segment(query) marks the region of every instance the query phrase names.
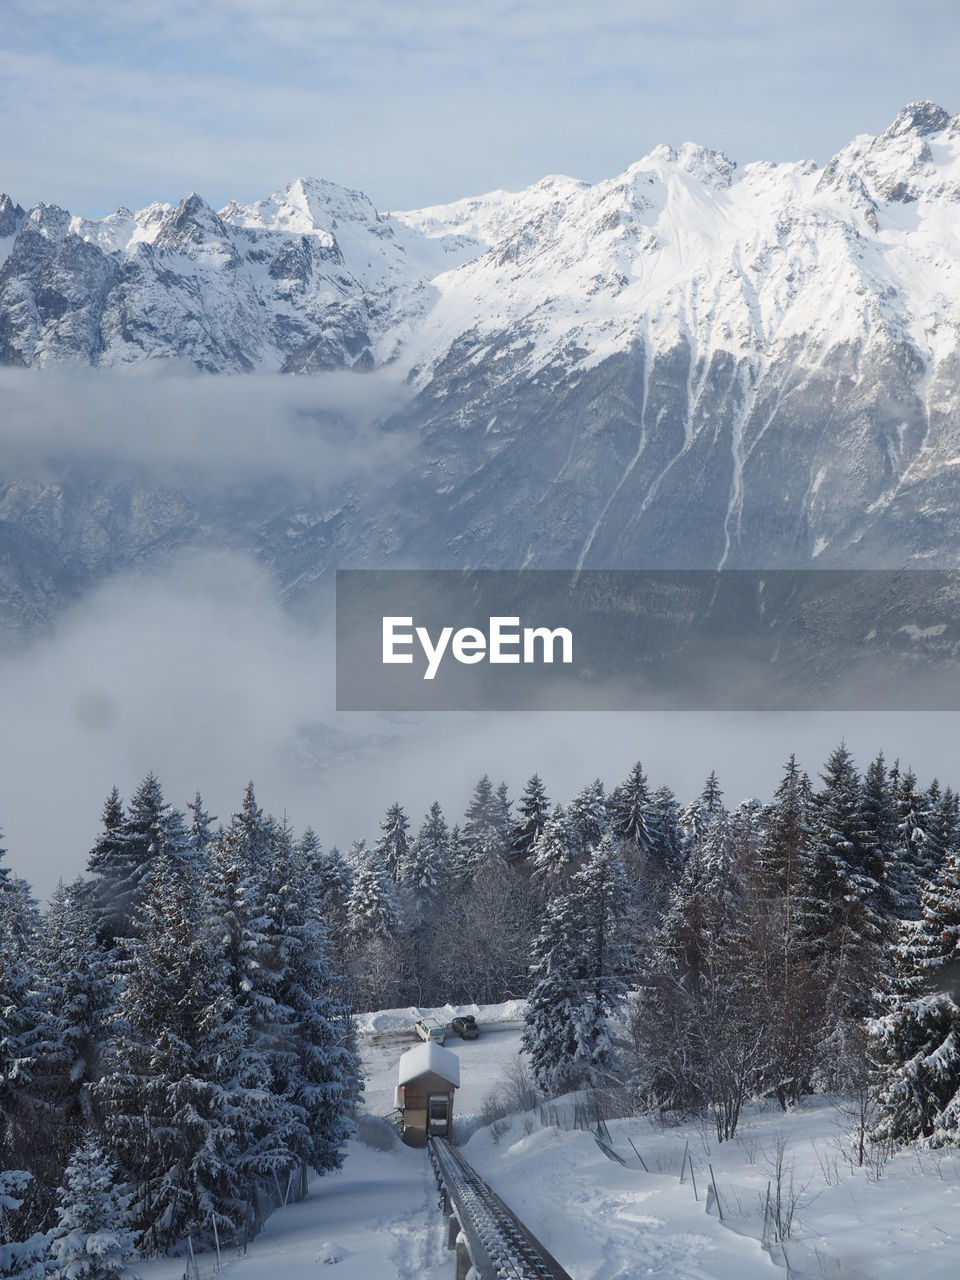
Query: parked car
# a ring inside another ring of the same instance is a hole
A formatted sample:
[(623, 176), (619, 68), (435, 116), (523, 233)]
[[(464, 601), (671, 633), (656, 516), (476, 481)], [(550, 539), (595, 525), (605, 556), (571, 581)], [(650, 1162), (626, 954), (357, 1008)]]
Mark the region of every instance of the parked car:
[(476, 1039), (479, 1035), (479, 1030), (474, 1015), (465, 1014), (456, 1017), (452, 1020), (451, 1027), (452, 1031), (464, 1039)]
[(445, 1038), (445, 1030), (443, 1026), (436, 1023), (431, 1022), (424, 1018), (419, 1018), (415, 1024), (415, 1030), (418, 1036), (425, 1041), (432, 1041), (443, 1045)]

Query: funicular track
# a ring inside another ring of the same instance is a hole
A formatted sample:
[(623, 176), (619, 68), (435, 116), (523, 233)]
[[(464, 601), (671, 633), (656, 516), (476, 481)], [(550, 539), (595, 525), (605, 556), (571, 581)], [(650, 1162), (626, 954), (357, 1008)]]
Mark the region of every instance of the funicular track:
[[(570, 1280), (569, 1275), (536, 1239), (506, 1204), (474, 1169), (445, 1139), (433, 1138), (428, 1143), (429, 1153), (444, 1200), (444, 1207), (458, 1227), (471, 1263), (482, 1280)], [(457, 1276), (461, 1275), (460, 1247), (458, 1246)], [(451, 1229), (450, 1246), (455, 1246), (457, 1233)]]

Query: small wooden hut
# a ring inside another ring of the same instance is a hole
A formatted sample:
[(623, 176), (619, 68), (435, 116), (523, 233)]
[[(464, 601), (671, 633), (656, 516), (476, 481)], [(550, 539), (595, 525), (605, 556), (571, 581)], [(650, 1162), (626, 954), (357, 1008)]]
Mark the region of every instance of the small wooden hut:
[(460, 1083), (458, 1055), (434, 1042), (425, 1042), (403, 1054), (400, 1060), (394, 1104), (402, 1113), (401, 1135), (404, 1142), (412, 1146), (425, 1146), (428, 1136), (451, 1138), (454, 1094)]

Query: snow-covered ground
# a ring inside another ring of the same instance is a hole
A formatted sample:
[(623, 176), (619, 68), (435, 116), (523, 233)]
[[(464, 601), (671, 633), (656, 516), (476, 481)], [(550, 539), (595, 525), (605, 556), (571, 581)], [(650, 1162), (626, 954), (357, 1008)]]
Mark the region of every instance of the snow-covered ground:
[[(509, 1069), (519, 1051), (522, 1004), (419, 1011), (447, 1023), (458, 1012), (474, 1012), (483, 1030), (473, 1043), (450, 1037), (446, 1045), (460, 1056), (462, 1085), (456, 1104), (465, 1155), (577, 1280), (621, 1280), (642, 1276), (696, 1280), (747, 1280), (788, 1275), (760, 1244), (768, 1183), (775, 1196), (777, 1147), (783, 1146), (781, 1199), (797, 1201), (792, 1243), (794, 1275), (848, 1276), (860, 1280), (908, 1275), (914, 1280), (945, 1280), (960, 1275), (960, 1153), (899, 1153), (878, 1170), (851, 1167), (845, 1110), (820, 1098), (785, 1116), (777, 1107), (749, 1107), (734, 1141), (721, 1144), (707, 1125), (664, 1126), (639, 1118), (608, 1122), (609, 1144), (627, 1163), (623, 1166), (604, 1154), (590, 1133), (572, 1128), (574, 1103), (562, 1100), (552, 1110), (553, 1125), (539, 1109), (473, 1132), (483, 1099)], [(225, 1257), (223, 1271), (237, 1280), (308, 1280), (334, 1264), (338, 1280), (402, 1279), (449, 1280), (454, 1272), (426, 1153), (400, 1146), (381, 1152), (354, 1140), (342, 1171), (312, 1182), (307, 1200), (277, 1211), (243, 1258)], [(392, 1107), (398, 1060), (404, 1051), (418, 1042), (412, 1030), (417, 1009), (364, 1014), (360, 1026), (368, 1114), (385, 1115)], [(143, 1265), (145, 1280), (179, 1280), (185, 1270), (182, 1258)], [(201, 1280), (212, 1274), (212, 1258), (199, 1258)], [(695, 1175), (678, 1179), (686, 1150)], [(710, 1182), (715, 1180), (723, 1221)]]

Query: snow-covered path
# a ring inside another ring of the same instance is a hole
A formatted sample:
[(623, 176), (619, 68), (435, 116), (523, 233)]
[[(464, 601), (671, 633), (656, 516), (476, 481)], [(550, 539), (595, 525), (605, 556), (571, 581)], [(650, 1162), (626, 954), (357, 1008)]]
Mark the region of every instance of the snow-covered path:
[(228, 1280), (264, 1280), (268, 1277), (286, 1280), (303, 1280), (317, 1276), (318, 1264), (336, 1262), (335, 1280), (371, 1280), (375, 1277), (395, 1277), (399, 1280), (450, 1280), (451, 1262), (447, 1251), (434, 1178), (425, 1153), (400, 1146), (389, 1152), (377, 1152), (353, 1142), (342, 1170), (312, 1183), (309, 1196), (301, 1203), (275, 1213), (247, 1255), (224, 1268)]

